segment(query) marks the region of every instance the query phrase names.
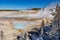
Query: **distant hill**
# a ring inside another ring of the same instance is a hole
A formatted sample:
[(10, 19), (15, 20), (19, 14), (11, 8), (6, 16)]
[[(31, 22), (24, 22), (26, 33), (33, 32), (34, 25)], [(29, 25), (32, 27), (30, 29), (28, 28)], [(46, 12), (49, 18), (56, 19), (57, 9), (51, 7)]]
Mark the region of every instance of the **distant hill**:
[(40, 10), (42, 8), (33, 8), (30, 10)]

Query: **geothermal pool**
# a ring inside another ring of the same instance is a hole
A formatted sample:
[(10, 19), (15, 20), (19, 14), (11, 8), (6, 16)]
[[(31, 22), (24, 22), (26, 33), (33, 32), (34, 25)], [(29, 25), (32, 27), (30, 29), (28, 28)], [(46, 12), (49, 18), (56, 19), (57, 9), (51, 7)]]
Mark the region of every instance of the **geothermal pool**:
[(40, 22), (34, 21), (12, 21), (13, 24), (16, 29), (23, 29), (27, 27), (29, 27), (33, 25), (39, 24), (40, 26), (41, 22), (40, 20)]

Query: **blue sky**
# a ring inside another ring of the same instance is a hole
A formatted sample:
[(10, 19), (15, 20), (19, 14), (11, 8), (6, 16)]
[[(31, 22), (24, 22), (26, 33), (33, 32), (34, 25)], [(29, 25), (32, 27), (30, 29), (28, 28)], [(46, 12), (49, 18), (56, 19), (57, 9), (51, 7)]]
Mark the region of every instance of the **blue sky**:
[(16, 9), (14, 10), (18, 9), (18, 10), (22, 9), (26, 9), (37, 8), (44, 8), (48, 5), (53, 2), (60, 2), (60, 0), (0, 0), (0, 10), (3, 9), (14, 9), (12, 10)]

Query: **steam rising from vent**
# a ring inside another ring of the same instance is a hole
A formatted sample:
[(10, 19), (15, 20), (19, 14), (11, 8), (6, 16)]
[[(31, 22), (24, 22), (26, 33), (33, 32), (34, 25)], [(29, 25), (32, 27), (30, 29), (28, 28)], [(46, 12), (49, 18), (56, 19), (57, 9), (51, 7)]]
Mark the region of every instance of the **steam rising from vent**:
[(56, 7), (57, 3), (55, 2), (53, 3), (52, 4), (47, 6), (45, 9), (41, 9), (36, 15), (35, 13), (33, 17), (33, 15), (29, 15), (28, 17), (35, 18), (44, 18), (52, 20), (54, 17), (54, 16), (50, 14), (55, 13), (56, 13), (55, 9), (56, 11)]
[[(40, 18), (46, 18), (46, 19), (50, 19), (51, 20), (55, 17), (53, 15), (51, 15), (52, 13), (57, 13), (55, 11), (56, 10), (56, 5), (57, 5), (57, 3), (52, 3), (51, 5), (47, 6), (46, 8), (39, 10), (40, 11), (34, 14), (27, 13), (27, 14), (21, 14), (18, 12), (18, 14), (17, 13), (15, 14), (15, 13), (10, 13), (10, 14), (8, 14), (9, 12), (6, 12), (6, 15), (4, 11), (4, 15), (3, 12), (2, 13), (3, 16), (0, 17), (8, 17), (9, 18), (9, 17), (15, 17), (17, 18), (20, 17), (20, 18), (26, 18), (26, 19), (40, 19)], [(11, 14), (13, 14), (12, 16)], [(24, 12), (25, 13), (25, 12)], [(16, 14), (17, 14), (17, 15)], [(7, 15), (7, 16), (6, 16)]]
[(45, 8), (50, 9), (55, 9), (57, 4), (59, 4), (60, 7), (60, 3), (58, 2), (53, 2)]

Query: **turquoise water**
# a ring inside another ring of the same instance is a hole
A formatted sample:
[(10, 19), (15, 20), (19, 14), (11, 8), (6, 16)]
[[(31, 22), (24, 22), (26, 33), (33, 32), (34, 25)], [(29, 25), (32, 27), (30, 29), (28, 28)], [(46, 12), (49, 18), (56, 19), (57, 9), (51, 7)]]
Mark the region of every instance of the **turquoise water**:
[(28, 21), (30, 22), (26, 21), (12, 21), (13, 24), (16, 29), (25, 29), (26, 27), (38, 24), (40, 24), (40, 22)]
[(17, 29), (23, 29), (25, 26), (26, 25), (22, 23), (18, 23), (13, 26)]

